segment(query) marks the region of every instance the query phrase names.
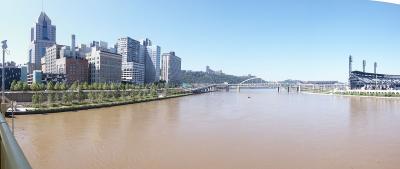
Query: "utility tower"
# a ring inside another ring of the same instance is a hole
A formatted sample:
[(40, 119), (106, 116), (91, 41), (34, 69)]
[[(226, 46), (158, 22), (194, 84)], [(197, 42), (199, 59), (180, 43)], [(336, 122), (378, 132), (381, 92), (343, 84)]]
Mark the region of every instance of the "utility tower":
[(351, 90), (351, 81), (350, 81), (352, 70), (352, 64), (353, 60), (351, 54), (349, 57), (349, 79), (348, 84), (349, 82), (349, 87)]
[(366, 70), (366, 60), (363, 60), (363, 71), (365, 74)]

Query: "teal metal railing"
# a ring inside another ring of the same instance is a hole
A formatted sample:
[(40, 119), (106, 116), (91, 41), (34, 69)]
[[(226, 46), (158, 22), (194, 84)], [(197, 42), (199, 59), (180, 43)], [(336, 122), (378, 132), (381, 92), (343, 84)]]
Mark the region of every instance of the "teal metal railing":
[(0, 113), (0, 169), (31, 169), (31, 167), (23, 152), (17, 142), (6, 121), (3, 115), (3, 114)]

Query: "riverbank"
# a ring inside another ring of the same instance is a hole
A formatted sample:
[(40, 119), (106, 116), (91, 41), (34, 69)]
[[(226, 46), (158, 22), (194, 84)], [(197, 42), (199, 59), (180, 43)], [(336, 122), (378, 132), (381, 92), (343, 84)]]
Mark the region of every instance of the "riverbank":
[[(370, 99), (329, 96), (314, 96), (302, 94), (282, 92), (278, 94), (276, 90), (242, 90), (240, 94), (236, 92), (218, 92), (214, 94), (203, 94), (155, 102), (136, 104), (84, 111), (41, 115), (18, 116), (15, 122), (15, 135), (33, 168), (48, 169), (69, 169), (74, 168), (97, 169), (122, 168), (163, 168), (183, 169), (190, 168), (225, 169), (234, 168), (339, 168), (375, 169), (379, 168), (396, 169), (400, 164), (399, 157), (394, 154), (399, 154), (400, 128), (400, 100), (388, 99)], [(292, 153), (287, 157), (283, 151)], [(289, 163), (284, 161), (296, 161), (296, 163)], [(182, 165), (182, 160), (189, 162)], [(377, 159), (383, 163), (376, 163)], [(346, 159), (352, 159), (351, 163)], [(249, 101), (248, 96), (252, 96)]]
[(28, 110), (25, 112), (19, 112), (14, 115), (22, 115), (41, 114), (56, 113), (73, 111), (86, 110), (99, 108), (103, 108), (117, 106), (132, 104), (147, 102), (163, 100), (168, 99), (181, 97), (193, 95), (192, 93), (186, 93), (184, 94), (178, 94), (164, 97), (154, 98), (146, 98), (135, 100), (114, 101), (98, 103), (90, 103), (78, 105), (74, 105), (57, 107), (41, 108), (37, 108), (33, 110)]
[(320, 91), (322, 92), (316, 91), (302, 91), (302, 93), (308, 94), (327, 95), (343, 96), (352, 97), (359, 97), (378, 98), (385, 98), (400, 99), (400, 91)]

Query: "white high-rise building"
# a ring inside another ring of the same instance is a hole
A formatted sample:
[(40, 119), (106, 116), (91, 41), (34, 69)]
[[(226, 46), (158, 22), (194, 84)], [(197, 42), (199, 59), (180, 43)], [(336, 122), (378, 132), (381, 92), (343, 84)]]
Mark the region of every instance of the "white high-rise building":
[(175, 52), (170, 52), (168, 53), (164, 53), (162, 56), (162, 62), (161, 79), (166, 81), (167, 83), (174, 84), (178, 85), (181, 84), (181, 58), (175, 55)]
[(142, 41), (142, 44), (145, 48), (145, 73), (145, 83), (151, 83), (156, 82), (160, 80), (160, 75), (161, 53), (161, 47), (159, 46), (153, 45), (151, 41), (148, 39), (146, 39)]
[(91, 83), (120, 83), (121, 81), (121, 66), (122, 58), (119, 54), (111, 52), (111, 51), (98, 46), (95, 46), (91, 48), (91, 52), (86, 54), (86, 59), (88, 60), (89, 64), (89, 79)]
[(145, 60), (144, 53), (145, 51), (143, 46), (140, 43), (140, 42), (129, 37), (126, 37), (118, 39), (117, 45), (117, 53), (121, 55), (122, 57), (122, 65), (121, 69), (122, 71), (121, 80), (125, 82), (138, 84), (142, 84), (144, 83), (145, 71), (144, 58)]
[(41, 58), (45, 56), (47, 46), (48, 47), (53, 46), (56, 42), (56, 26), (52, 25), (50, 20), (46, 13), (42, 12), (41, 13), (37, 22), (34, 27), (31, 28), (31, 44), (29, 52), (29, 66), (28, 64), (29, 73), (32, 73), (34, 69), (35, 70), (41, 70)]
[(161, 62), (161, 47), (159, 46), (150, 46), (146, 49), (148, 49), (151, 61), (151, 64), (154, 65), (154, 69), (155, 73), (154, 81), (158, 81), (160, 80), (161, 66), (160, 68)]

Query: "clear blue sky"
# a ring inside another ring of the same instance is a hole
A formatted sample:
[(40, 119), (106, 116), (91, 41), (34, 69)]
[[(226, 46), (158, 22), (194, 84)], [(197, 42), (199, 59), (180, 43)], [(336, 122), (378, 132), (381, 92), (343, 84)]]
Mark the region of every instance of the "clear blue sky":
[[(114, 44), (117, 38), (124, 36), (140, 39), (147, 37), (162, 47), (163, 53), (173, 49), (183, 60), (182, 69), (204, 70), (206, 65), (210, 65), (213, 69), (221, 69), (226, 73), (239, 75), (253, 74), (268, 80), (300, 79), (305, 80), (335, 80), (346, 81), (348, 68), (347, 59), (349, 54), (353, 54), (355, 63), (354, 67), (361, 69), (362, 59), (367, 59), (367, 69), (372, 72), (374, 60), (378, 62), (378, 71), (384, 73), (400, 74), (400, 5), (360, 0), (209, 0), (190, 1), (186, 0), (113, 0), (107, 1), (91, 0), (45, 0), (44, 9), (57, 27), (57, 44), (70, 44), (70, 37), (72, 33), (76, 34), (78, 43), (87, 43), (93, 40), (102, 40)], [(37, 19), (42, 9), (41, 0), (1, 0), (1, 8), (0, 39), (8, 39), (11, 55), (7, 57), (19, 63), (27, 63), (29, 43), (30, 29)]]

